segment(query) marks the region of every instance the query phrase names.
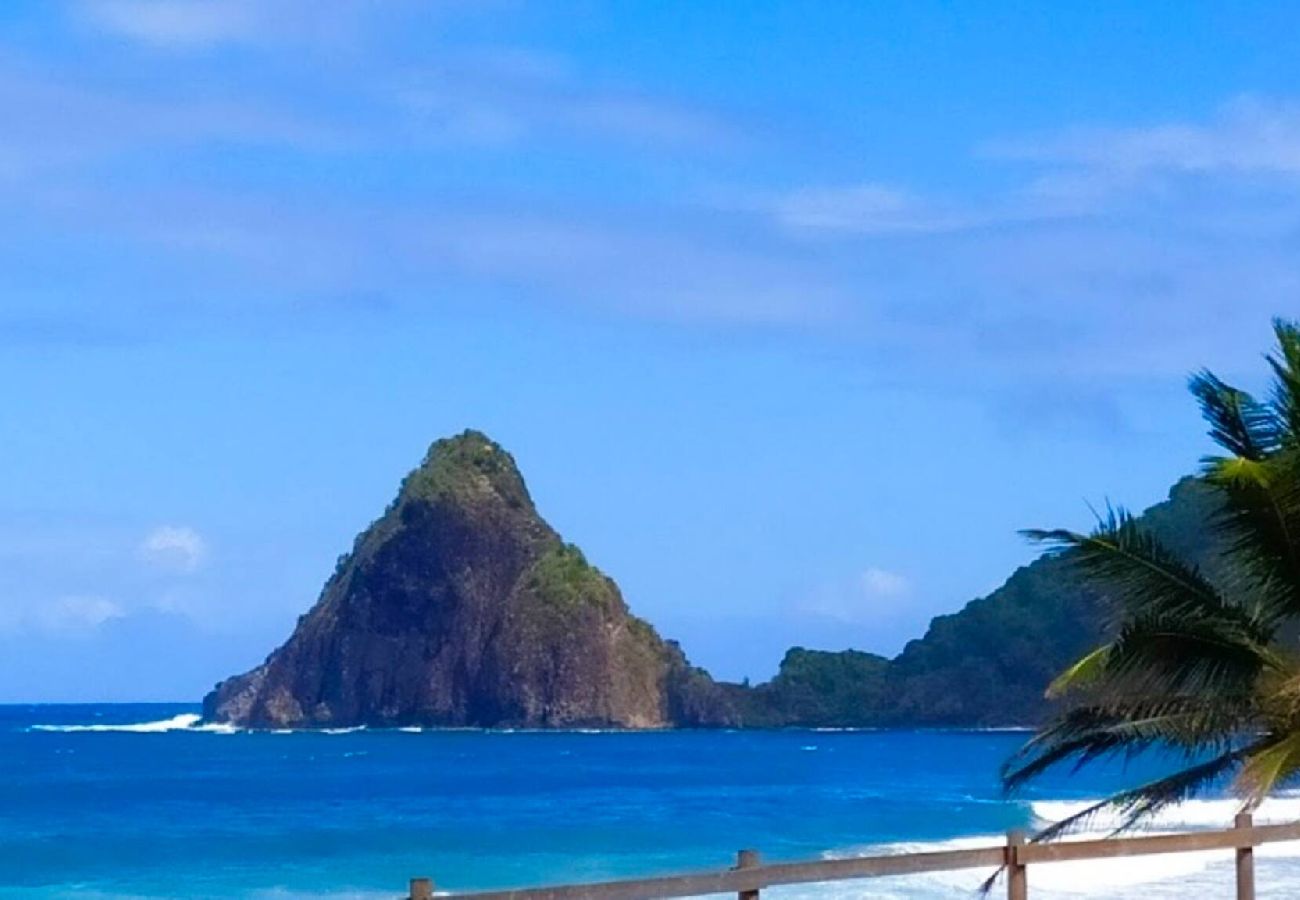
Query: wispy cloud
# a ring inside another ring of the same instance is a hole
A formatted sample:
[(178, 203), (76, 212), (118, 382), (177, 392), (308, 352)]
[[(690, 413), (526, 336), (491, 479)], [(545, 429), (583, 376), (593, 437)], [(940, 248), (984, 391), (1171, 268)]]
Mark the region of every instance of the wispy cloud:
[(89, 635), (107, 623), (124, 617), (128, 614), (119, 603), (104, 596), (92, 594), (71, 594), (35, 599), (20, 603), (8, 596), (0, 606), (0, 637), (12, 635), (37, 635), (55, 638), (83, 637)]
[[(147, 94), (107, 85), (88, 84), (63, 74), (44, 71), (34, 66), (0, 62), (0, 117), (9, 123), (0, 152), (0, 189), (7, 187), (24, 195), (48, 185), (69, 192), (76, 177), (160, 154), (192, 152), (206, 146), (291, 147), (304, 153), (343, 149), (354, 139), (347, 122), (329, 121), (302, 113), (274, 98), (205, 96), (197, 97), (162, 89)], [(32, 176), (46, 174), (48, 181), (31, 183)]]
[(411, 0), (387, 0), (382, 5), (361, 0), (333, 0), (327, 4), (308, 0), (70, 0), (72, 15), (85, 28), (113, 39), (172, 53), (191, 53), (235, 45), (269, 47), (277, 44), (314, 45), (336, 50), (357, 45), (372, 36), (372, 24), (416, 14), (426, 22), (452, 7), (463, 6), (453, 0), (418, 2)]
[(118, 603), (101, 596), (80, 595), (62, 597), (55, 600), (37, 605), (29, 614), (25, 624), (30, 628), (42, 633), (57, 635), (76, 635), (91, 632), (110, 621), (122, 618), (126, 613)]
[(862, 588), (868, 597), (888, 600), (899, 599), (909, 594), (912, 586), (910, 579), (899, 573), (877, 567), (869, 567), (863, 573), (861, 577)]
[[(1243, 354), (1262, 340), (1259, 323), (1293, 304), (1300, 277), (1295, 238), (1300, 218), (1300, 104), (1237, 99), (1204, 120), (1108, 128), (1066, 127), (1052, 133), (989, 142), (978, 147), (971, 164), (997, 175), (973, 189), (927, 192), (871, 180), (724, 197), (721, 208), (749, 210), (775, 232), (819, 248), (834, 277), (871, 286), (871, 295), (860, 295), (859, 337), (886, 354), (896, 368), (922, 378), (963, 370), (1002, 427), (1081, 433), (1122, 426), (1123, 412), (1097, 400), (1098, 393), (1113, 394), (1120, 382), (1179, 377), (1193, 361)], [(1024, 393), (1017, 382), (1051, 378), (1055, 393)], [(933, 372), (934, 359), (944, 359), (943, 372)]]
[(380, 102), (391, 99), (393, 111), (406, 118), (389, 123), (400, 126), (407, 139), (505, 146), (528, 139), (617, 139), (656, 153), (677, 146), (719, 149), (735, 145), (742, 138), (736, 125), (714, 110), (623, 86), (607, 84), (578, 71), (566, 58), (516, 48), (506, 47), (444, 53), (418, 67), (395, 67), (374, 77), (373, 97)]
[(185, 574), (194, 572), (204, 564), (209, 553), (207, 541), (194, 529), (188, 526), (163, 525), (156, 528), (146, 535), (138, 549), (141, 559), (150, 566), (161, 571)]
[(983, 218), (966, 211), (942, 208), (902, 189), (880, 184), (864, 183), (841, 186), (804, 187), (773, 197), (768, 201), (772, 214), (781, 225), (794, 231), (811, 232), (839, 232), (872, 235), (897, 234), (930, 234), (962, 230), (978, 224)]
[[(581, 60), (532, 46), (458, 44), (434, 34), (413, 53), (401, 35), (446, 5), (342, 3), (325, 8), (302, 1), (81, 0), (77, 21), (112, 41), (91, 41), (99, 63), (47, 71), (12, 63), (0, 75), (0, 116), (14, 124), (0, 153), (0, 213), (24, 226), (0, 233), (0, 257), (26, 259), (38, 229), (67, 243), (69, 253), (113, 243), (111, 264), (85, 254), (85, 271), (133, 285), (112, 307), (17, 300), (0, 325), (0, 340), (45, 344), (158, 331), (175, 321), (231, 327), (358, 299), (358, 314), (370, 314), (377, 296), (390, 316), (421, 315), (438, 304), (490, 298), (691, 326), (761, 327), (855, 342), (902, 376), (932, 378), (935, 353), (981, 388), (1009, 384), (1010, 373), (1083, 379), (1169, 376), (1214, 345), (1252, 346), (1259, 336), (1243, 322), (1281, 309), (1300, 280), (1293, 243), (1300, 205), (1292, 184), (1300, 163), (1300, 106), (1288, 101), (1236, 100), (1200, 119), (1059, 129), (954, 148), (954, 162), (987, 171), (956, 189), (915, 174), (894, 184), (867, 168), (800, 183), (780, 161), (800, 152), (799, 135), (774, 149), (738, 110), (583, 67)], [(331, 66), (289, 44), (303, 25), (352, 41)], [(123, 52), (122, 42), (187, 50), (240, 44), (223, 80), (210, 79), (208, 54)], [(1240, 313), (1215, 333), (1169, 311), (1174, 303), (1219, 310), (1225, 291)], [(170, 77), (143, 82), (129, 76), (142, 58)], [(1153, 351), (1134, 336), (1157, 321), (1165, 342)]]
[(1213, 117), (1203, 122), (1176, 122), (1130, 127), (1075, 127), (1053, 134), (989, 141), (981, 150), (991, 158), (1020, 162), (1111, 170), (1122, 172), (1165, 171), (1193, 173), (1300, 174), (1300, 104), (1246, 97), (1224, 104)]
[[(212, 565), (210, 540), (191, 526), (173, 524), (153, 527), (145, 531), (121, 521), (34, 514), (22, 516), (6, 515), (0, 519), (0, 635), (41, 635), (54, 639), (83, 636), (163, 610), (200, 627), (222, 629), (256, 614), (256, 608), (241, 597), (215, 602), (217, 582), (235, 573)], [(251, 590), (246, 586), (236, 592), (242, 594)]]
[(910, 601), (913, 591), (913, 582), (906, 574), (878, 566), (869, 566), (854, 578), (824, 583), (809, 590), (796, 604), (799, 612), (853, 625), (879, 625), (907, 618), (913, 611)]
[(1199, 189), (1162, 180), (1165, 176), (1196, 175), (1207, 177), (1237, 175), (1291, 179), (1300, 173), (1300, 104), (1242, 98), (1226, 104), (1206, 122), (1178, 122), (1132, 127), (1068, 127), (1057, 132), (987, 141), (976, 149), (977, 157), (1003, 165), (1032, 166), (1018, 184), (984, 197), (927, 196), (889, 184), (873, 182), (801, 187), (751, 203), (783, 228), (807, 234), (837, 233), (867, 236), (939, 235), (983, 229), (1087, 218), (1134, 211), (1126, 205), (1136, 201), (1170, 205)]
[(120, 37), (157, 46), (188, 48), (248, 39), (255, 35), (258, 22), (257, 5), (239, 0), (84, 0), (79, 5), (79, 11), (88, 24)]

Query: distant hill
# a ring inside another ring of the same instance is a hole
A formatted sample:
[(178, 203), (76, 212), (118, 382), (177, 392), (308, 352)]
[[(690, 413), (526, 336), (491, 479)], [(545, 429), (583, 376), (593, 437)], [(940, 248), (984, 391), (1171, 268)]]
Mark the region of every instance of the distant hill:
[[(1049, 710), (1043, 689), (1062, 669), (1104, 637), (1108, 620), (1105, 599), (1081, 588), (1070, 578), (1068, 558), (1043, 558), (1016, 571), (998, 590), (934, 621), (893, 660), (860, 651), (789, 650), (773, 680), (755, 687), (717, 683), (628, 609), (616, 584), (555, 532), (538, 513), (511, 455), (481, 433), (469, 431), (433, 444), (422, 463), (406, 477), (391, 505), (356, 540), (286, 643), (250, 672), (222, 681), (204, 700), (204, 718), (252, 727), (392, 726), (665, 727), (991, 726), (1033, 724)], [(1188, 478), (1143, 516), (1176, 550), (1209, 560), (1209, 547), (1201, 528), (1215, 499), (1198, 481)]]
[[(736, 696), (745, 725), (935, 726), (998, 726), (1030, 724), (1041, 720), (1049, 709), (1043, 690), (1063, 669), (1104, 638), (1109, 619), (1105, 598), (1083, 588), (1071, 577), (1069, 559), (1045, 557), (1017, 570), (995, 592), (972, 601), (956, 613), (935, 617), (924, 636), (910, 642), (893, 661), (860, 652), (818, 653), (796, 649), (788, 654), (775, 680)], [(1147, 510), (1142, 519), (1173, 548), (1213, 569), (1213, 554), (1203, 527), (1217, 503), (1211, 491), (1192, 477), (1176, 483), (1167, 500)]]

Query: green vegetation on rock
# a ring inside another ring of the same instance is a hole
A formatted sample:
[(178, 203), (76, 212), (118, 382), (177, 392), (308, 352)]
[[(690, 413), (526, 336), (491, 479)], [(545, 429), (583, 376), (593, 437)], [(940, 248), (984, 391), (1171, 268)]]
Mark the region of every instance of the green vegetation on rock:
[(563, 543), (546, 551), (533, 566), (528, 577), (528, 588), (543, 602), (562, 609), (588, 604), (604, 609), (612, 608), (616, 602), (617, 590), (611, 581), (595, 567), (590, 565), (579, 548), (571, 543)]
[(427, 500), (456, 497), (464, 498), (488, 492), (494, 493), (515, 508), (531, 505), (531, 499), (512, 456), (483, 433), (473, 430), (467, 430), (457, 436), (436, 441), (430, 448), (422, 464), (408, 475), (399, 492), (397, 503), (406, 498), (421, 498)]
[(876, 724), (887, 698), (887, 675), (890, 663), (885, 657), (858, 651), (826, 652), (795, 647), (786, 653), (777, 676), (767, 683), (742, 691), (745, 725), (757, 727), (850, 727)]

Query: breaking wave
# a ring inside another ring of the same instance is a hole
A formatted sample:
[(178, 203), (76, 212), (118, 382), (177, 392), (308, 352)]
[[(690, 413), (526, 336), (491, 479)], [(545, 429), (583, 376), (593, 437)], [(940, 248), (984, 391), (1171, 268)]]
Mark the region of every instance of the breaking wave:
[[(1127, 890), (1140, 885), (1144, 900), (1185, 900), (1189, 896), (1231, 896), (1234, 874), (1231, 851), (1220, 850), (1097, 860), (1034, 864), (1028, 870), (1031, 897), (1057, 899), (1128, 896)], [(886, 900), (928, 900), (978, 896), (975, 892), (992, 871), (976, 869), (784, 889), (779, 892), (784, 900), (868, 897)], [(1240, 804), (1234, 799), (1193, 799), (1165, 811), (1147, 824), (1144, 834), (1230, 827)], [(1261, 897), (1300, 897), (1300, 841), (1268, 844), (1256, 848)], [(1002, 845), (1005, 835), (985, 834), (943, 840), (866, 844), (828, 852), (825, 858), (970, 849)], [(1254, 814), (1257, 824), (1300, 820), (1300, 796), (1283, 796), (1266, 801)], [(1080, 811), (1094, 801), (1050, 800), (1030, 804), (1037, 823), (1044, 825)], [(1066, 841), (1107, 837), (1119, 822), (1117, 817), (1103, 815), (1095, 819), (1089, 831), (1070, 836)], [(1006, 889), (997, 887), (992, 896)]]
[[(1157, 813), (1142, 826), (1143, 831), (1173, 831), (1230, 827), (1241, 803), (1231, 798), (1219, 799), (1191, 799)], [(1256, 824), (1300, 821), (1300, 796), (1283, 795), (1265, 800), (1253, 813)], [(1043, 824), (1050, 824), (1080, 812), (1097, 801), (1091, 800), (1073, 801), (1038, 801), (1030, 804), (1035, 818)], [(1122, 825), (1122, 818), (1117, 812), (1103, 811), (1087, 822), (1089, 831), (1108, 833)]]
[(215, 733), (233, 733), (238, 730), (234, 726), (218, 723), (201, 723), (201, 715), (186, 712), (167, 719), (139, 723), (50, 725), (46, 724), (37, 724), (29, 726), (28, 731), (69, 733), (92, 732), (148, 733), (163, 733), (185, 731)]
[(155, 734), (180, 732), (222, 734), (248, 733), (279, 734), (283, 735), (294, 734), (340, 735), (367, 731), (366, 726), (307, 729), (243, 729), (227, 723), (203, 723), (200, 715), (195, 713), (184, 713), (166, 719), (135, 723), (55, 724), (32, 724), (26, 730), (32, 732), (80, 733), (120, 733)]

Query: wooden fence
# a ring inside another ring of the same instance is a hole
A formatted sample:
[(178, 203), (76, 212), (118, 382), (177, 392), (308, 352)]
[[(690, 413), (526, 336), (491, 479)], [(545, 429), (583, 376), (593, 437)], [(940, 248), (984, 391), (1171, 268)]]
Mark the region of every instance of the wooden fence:
[[(452, 895), (467, 900), (649, 900), (733, 893), (741, 900), (759, 900), (759, 891), (771, 887), (977, 868), (993, 870), (1003, 866), (1007, 900), (1028, 900), (1027, 865), (1169, 853), (1221, 850), (1235, 850), (1237, 900), (1255, 900), (1253, 848), (1265, 843), (1300, 840), (1300, 823), (1254, 826), (1250, 814), (1239, 814), (1232, 829), (1038, 844), (1027, 843), (1023, 831), (1010, 831), (1005, 845), (971, 849), (770, 864), (762, 864), (757, 851), (741, 850), (735, 866), (726, 870), (628, 880)], [(410, 881), (409, 900), (431, 900), (435, 893), (432, 879), (417, 878)]]

